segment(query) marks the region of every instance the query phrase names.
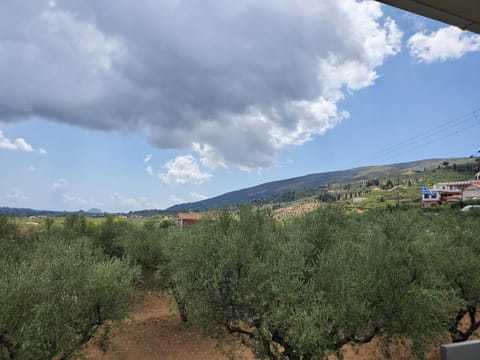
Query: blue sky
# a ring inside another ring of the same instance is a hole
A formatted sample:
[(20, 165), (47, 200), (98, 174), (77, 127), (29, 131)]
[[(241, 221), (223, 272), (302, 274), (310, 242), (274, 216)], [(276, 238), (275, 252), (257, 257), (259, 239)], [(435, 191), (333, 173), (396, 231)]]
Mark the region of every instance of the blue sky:
[(358, 2), (351, 0), (297, 3), (268, 1), (223, 2), (207, 1), (201, 7), (193, 1), (158, 1), (139, 9), (136, 1), (123, 0), (118, 2), (26, 1), (20, 5), (12, 0), (0, 4), (0, 78), (4, 85), (0, 91), (0, 206), (63, 210), (87, 210), (95, 206), (105, 211), (124, 211), (167, 207), (177, 203), (194, 201), (265, 182), (319, 172), (429, 158), (470, 156), (480, 150), (478, 139), (480, 124), (480, 36), (373, 2)]

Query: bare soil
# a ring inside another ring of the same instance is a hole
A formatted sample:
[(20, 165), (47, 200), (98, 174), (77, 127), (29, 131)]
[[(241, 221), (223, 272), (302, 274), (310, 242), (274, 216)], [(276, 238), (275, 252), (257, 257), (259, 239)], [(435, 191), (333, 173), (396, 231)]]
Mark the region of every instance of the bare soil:
[[(92, 360), (135, 360), (139, 359), (148, 360), (212, 360), (237, 359), (251, 360), (255, 359), (252, 351), (243, 345), (235, 337), (227, 338), (219, 347), (216, 339), (202, 337), (197, 329), (191, 328), (186, 328), (182, 326), (174, 304), (169, 296), (150, 292), (145, 295), (144, 299), (135, 306), (131, 315), (125, 320), (118, 324), (111, 325), (111, 330), (106, 340), (106, 351), (102, 351), (99, 346), (102, 342), (102, 337), (105, 327), (99, 329), (96, 334), (86, 345), (80, 354), (73, 358), (77, 360), (85, 359)], [(343, 347), (341, 352), (344, 360), (362, 360), (385, 359), (385, 354), (381, 339), (375, 337), (371, 342), (360, 346), (348, 344)], [(391, 360), (418, 359), (408, 350), (409, 344), (405, 340), (399, 339), (388, 346)], [(434, 360), (439, 359), (439, 344), (450, 342), (447, 333), (444, 339), (439, 339), (437, 344), (432, 344), (432, 349), (426, 357), (427, 360)], [(469, 319), (465, 316), (459, 328), (465, 328), (469, 326)], [(480, 330), (477, 330), (469, 339), (480, 339)], [(332, 354), (328, 360), (336, 360), (339, 358)]]
[(104, 327), (98, 330), (96, 335), (88, 342), (76, 359), (129, 360), (176, 360), (180, 359), (203, 360), (220, 360), (229, 359), (229, 353), (233, 358), (247, 360), (254, 359), (252, 352), (238, 341), (233, 338), (223, 344), (222, 349), (217, 346), (218, 340), (202, 337), (198, 330), (183, 327), (175, 310), (174, 304), (168, 296), (155, 293), (147, 293), (142, 302), (136, 305), (130, 317), (121, 323), (113, 325), (105, 343), (107, 347), (105, 352), (99, 348)]

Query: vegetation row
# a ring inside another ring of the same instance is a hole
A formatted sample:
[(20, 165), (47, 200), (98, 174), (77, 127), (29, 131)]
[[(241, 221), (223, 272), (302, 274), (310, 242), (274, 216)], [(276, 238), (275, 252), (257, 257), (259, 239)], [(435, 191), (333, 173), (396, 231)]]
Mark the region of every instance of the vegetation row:
[[(183, 323), (199, 325), (208, 335), (221, 337), (227, 333), (238, 333), (259, 358), (320, 359), (339, 351), (346, 344), (365, 343), (380, 337), (386, 344), (392, 339), (403, 338), (419, 357), (434, 344), (444, 340), (460, 341), (468, 338), (480, 325), (476, 317), (480, 294), (480, 275), (478, 271), (480, 214), (474, 211), (468, 213), (452, 210), (428, 213), (413, 209), (406, 211), (372, 211), (361, 214), (349, 213), (335, 206), (325, 206), (312, 213), (281, 223), (274, 219), (271, 212), (248, 207), (241, 208), (235, 213), (225, 211), (192, 227), (179, 231), (169, 222), (147, 221), (141, 224), (108, 218), (97, 224), (78, 214), (68, 215), (62, 224), (47, 219), (42, 232), (20, 236), (13, 220), (0, 216), (0, 359), (31, 359), (68, 358), (103, 322), (124, 318), (130, 304), (144, 287), (168, 290), (175, 299)], [(458, 327), (464, 317), (470, 320), (465, 327)]]

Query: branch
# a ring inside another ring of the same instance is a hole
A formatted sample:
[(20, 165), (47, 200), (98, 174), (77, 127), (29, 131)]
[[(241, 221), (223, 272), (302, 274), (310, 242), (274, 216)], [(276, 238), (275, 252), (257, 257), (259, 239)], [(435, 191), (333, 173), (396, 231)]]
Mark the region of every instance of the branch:
[(255, 336), (255, 334), (246, 330), (245, 330), (238, 326), (232, 326), (231, 324), (225, 323), (225, 327), (226, 327), (230, 334), (236, 333), (239, 334), (246, 335), (250, 338), (254, 338)]
[(7, 334), (0, 334), (0, 350), (4, 347), (7, 351), (9, 359), (14, 359), (15, 357), (14, 349), (14, 345), (12, 341), (9, 338)]
[(305, 359), (306, 360), (311, 358), (311, 355), (307, 354), (303, 354), (303, 356), (296, 354), (295, 350), (288, 342), (280, 333), (280, 328), (277, 326), (270, 325), (272, 326), (269, 326), (269, 331), (271, 332), (272, 340), (273, 341), (281, 345), (284, 349), (283, 354), (284, 354), (291, 360), (301, 359)]
[[(452, 341), (457, 342), (466, 341), (476, 330), (480, 328), (480, 321), (476, 321), (475, 317), (476, 313), (476, 306), (472, 305), (467, 305), (467, 309), (462, 309), (458, 312), (454, 323), (449, 330), (452, 336)], [(458, 327), (465, 314), (468, 314), (470, 319), (470, 326), (465, 332), (461, 332)]]
[(469, 306), (468, 307), (468, 312), (470, 319), (470, 326), (464, 334), (463, 332), (464, 340), (468, 340), (469, 337), (479, 328), (480, 328), (480, 321), (476, 322), (475, 316), (476, 314), (476, 307), (471, 305)]
[(372, 341), (374, 337), (380, 333), (380, 328), (377, 326), (375, 326), (370, 333), (360, 338), (355, 337), (355, 335), (350, 335), (341, 339), (334, 343), (334, 348), (335, 350), (339, 350), (340, 348), (348, 343), (363, 344), (364, 344), (368, 343)]

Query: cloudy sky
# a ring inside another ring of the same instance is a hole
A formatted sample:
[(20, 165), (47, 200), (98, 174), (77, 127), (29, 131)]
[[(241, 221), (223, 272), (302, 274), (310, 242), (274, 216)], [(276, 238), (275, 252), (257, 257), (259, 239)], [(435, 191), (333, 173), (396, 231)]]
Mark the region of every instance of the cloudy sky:
[(264, 182), (312, 173), (426, 158), (468, 156), (478, 151), (480, 128), (480, 36), (373, 2), (348, 0), (262, 1), (124, 0), (2, 0), (0, 12), (0, 205), (61, 210), (100, 208), (106, 211), (123, 211), (167, 207), (176, 203), (194, 201)]

